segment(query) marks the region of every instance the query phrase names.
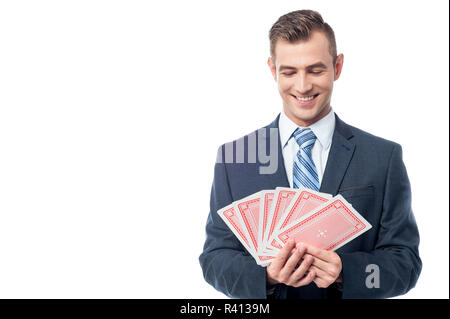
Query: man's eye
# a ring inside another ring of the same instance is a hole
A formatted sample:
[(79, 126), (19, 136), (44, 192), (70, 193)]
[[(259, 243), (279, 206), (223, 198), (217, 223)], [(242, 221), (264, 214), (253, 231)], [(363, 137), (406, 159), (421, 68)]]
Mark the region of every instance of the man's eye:
[(311, 71), (312, 74), (320, 74), (324, 71)]
[(296, 73), (282, 73), (283, 75), (288, 76), (294, 75)]

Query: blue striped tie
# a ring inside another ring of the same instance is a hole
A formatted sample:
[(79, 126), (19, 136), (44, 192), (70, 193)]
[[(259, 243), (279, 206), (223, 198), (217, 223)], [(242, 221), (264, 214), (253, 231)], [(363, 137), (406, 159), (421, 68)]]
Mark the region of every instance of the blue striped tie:
[(300, 148), (297, 155), (294, 159), (293, 172), (293, 188), (299, 188), (302, 186), (319, 192), (320, 187), (319, 180), (316, 168), (314, 163), (312, 159), (311, 152), (313, 146), (316, 140), (316, 137), (312, 130), (308, 128), (303, 129), (297, 128), (293, 135)]

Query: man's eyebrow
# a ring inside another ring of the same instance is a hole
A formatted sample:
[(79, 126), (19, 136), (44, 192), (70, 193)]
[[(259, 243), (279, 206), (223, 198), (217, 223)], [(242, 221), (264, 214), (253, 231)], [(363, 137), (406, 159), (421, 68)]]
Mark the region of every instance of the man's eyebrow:
[(317, 62), (317, 63), (310, 65), (307, 67), (308, 69), (319, 68), (327, 68), (327, 67), (324, 63), (320, 62)]
[(296, 70), (296, 68), (292, 66), (282, 65), (280, 65), (279, 71), (288, 70)]
[[(320, 68), (325, 68), (326, 70), (327, 66), (322, 62), (318, 62), (316, 63), (315, 63), (306, 67), (307, 69)], [(280, 72), (284, 70), (297, 70), (297, 68), (292, 66), (284, 65), (280, 65), (279, 72)]]

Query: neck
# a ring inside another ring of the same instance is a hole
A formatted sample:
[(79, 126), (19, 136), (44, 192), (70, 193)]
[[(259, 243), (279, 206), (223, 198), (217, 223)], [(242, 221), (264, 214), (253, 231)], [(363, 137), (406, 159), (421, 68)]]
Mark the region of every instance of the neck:
[(307, 127), (317, 122), (323, 118), (327, 115), (328, 115), (331, 110), (331, 106), (329, 105), (323, 109), (315, 118), (309, 120), (305, 120), (297, 118), (295, 115), (290, 113), (286, 107), (284, 107), (284, 112), (288, 118), (296, 124), (301, 127)]

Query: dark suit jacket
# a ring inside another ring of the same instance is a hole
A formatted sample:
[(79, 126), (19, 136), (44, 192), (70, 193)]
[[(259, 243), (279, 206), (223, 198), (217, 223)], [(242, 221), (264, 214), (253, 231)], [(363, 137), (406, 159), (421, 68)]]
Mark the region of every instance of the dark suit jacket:
[[(336, 251), (342, 262), (343, 285), (339, 291), (333, 285), (328, 288), (318, 288), (313, 282), (307, 286), (295, 288), (280, 284), (276, 285), (275, 298), (329, 298), (335, 296), (346, 298), (385, 298), (403, 294), (415, 286), (421, 271), (422, 263), (418, 253), (419, 233), (411, 207), (411, 193), (409, 180), (402, 159), (402, 151), (400, 145), (369, 134), (345, 123), (336, 116), (336, 124), (331, 147), (320, 189), (320, 191), (334, 195), (341, 194), (374, 227)], [(278, 168), (274, 174), (259, 174), (259, 168), (262, 163), (216, 163), (210, 201), (210, 211), (206, 225), (206, 239), (203, 252), (199, 258), (205, 280), (218, 290), (233, 298), (266, 298), (266, 269), (257, 264), (218, 215), (217, 210), (237, 200), (264, 189), (273, 189), (279, 186), (289, 187), (282, 155), (281, 144), (278, 139)], [(379, 288), (367, 288), (366, 279), (370, 274), (365, 267), (373, 263), (379, 267)], [(279, 114), (274, 122), (264, 128), (266, 132), (268, 150), (270, 132), (279, 132), (269, 128), (278, 128)], [(244, 139), (247, 148), (248, 134)]]

